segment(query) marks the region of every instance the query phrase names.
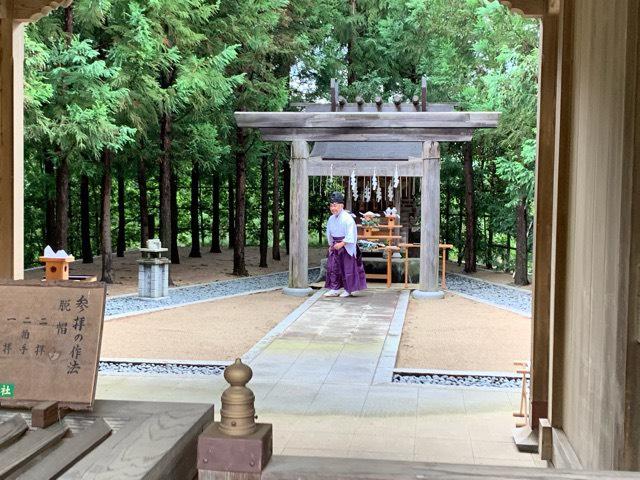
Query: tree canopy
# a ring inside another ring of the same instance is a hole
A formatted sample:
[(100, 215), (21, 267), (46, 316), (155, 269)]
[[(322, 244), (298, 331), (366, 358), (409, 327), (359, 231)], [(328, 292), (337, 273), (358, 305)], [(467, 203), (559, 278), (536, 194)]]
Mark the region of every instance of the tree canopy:
[[(295, 101), (328, 101), (330, 78), (338, 78), (344, 97), (388, 98), (397, 93), (409, 98), (419, 93), (421, 77), (427, 76), (429, 102), (456, 102), (461, 110), (487, 110), (503, 112), (498, 130), (478, 132), (471, 146), (449, 144), (442, 150), (442, 238), (455, 246), (459, 260), (473, 248), (473, 259), (509, 270), (516, 266), (510, 239), (518, 239), (521, 280), (526, 282), (531, 236), (535, 155), (539, 22), (512, 14), (494, 0), (99, 0), (75, 0), (71, 7), (57, 11), (27, 28), (25, 76), (25, 182), (26, 264), (33, 264), (47, 242), (66, 248), (90, 261), (101, 244), (103, 255), (111, 255), (111, 231), (119, 253), (159, 234), (176, 259), (178, 245), (192, 245), (191, 255), (200, 256), (200, 244), (217, 243), (224, 236), (235, 249), (234, 273), (244, 275), (244, 245), (268, 241), (266, 230), (270, 224), (279, 240), (276, 225), (283, 221), (287, 230), (287, 148), (263, 142), (257, 133), (238, 131), (231, 116), (235, 110), (291, 110)], [(311, 195), (310, 224), (321, 225), (324, 202), (320, 195)], [(116, 178), (117, 198), (111, 198), (111, 172)]]

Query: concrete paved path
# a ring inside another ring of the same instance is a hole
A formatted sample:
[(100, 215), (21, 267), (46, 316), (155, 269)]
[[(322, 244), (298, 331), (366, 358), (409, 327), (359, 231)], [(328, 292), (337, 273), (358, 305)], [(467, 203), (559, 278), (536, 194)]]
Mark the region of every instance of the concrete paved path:
[[(254, 378), (249, 385), (256, 395), (256, 408), (260, 422), (274, 423), (274, 452), (278, 454), (366, 458), (526, 466), (541, 466), (533, 455), (518, 453), (511, 440), (511, 429), (514, 425), (512, 413), (518, 406), (518, 392), (512, 391), (418, 385), (392, 384), (385, 380), (386, 371), (393, 367), (395, 337), (400, 338), (394, 316), (403, 294), (398, 290), (370, 289), (361, 296), (346, 299), (320, 297), (258, 352), (250, 356), (249, 363), (254, 371)], [(126, 376), (100, 376), (98, 383), (98, 398), (107, 398), (211, 402), (218, 407), (221, 393), (227, 386), (222, 378)]]

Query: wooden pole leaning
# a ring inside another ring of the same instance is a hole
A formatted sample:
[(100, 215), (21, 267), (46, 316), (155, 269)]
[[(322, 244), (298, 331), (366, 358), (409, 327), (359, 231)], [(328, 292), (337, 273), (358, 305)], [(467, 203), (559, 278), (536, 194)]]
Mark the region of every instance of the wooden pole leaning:
[(439, 143), (434, 141), (423, 142), (422, 161), (423, 168), (421, 186), (421, 230), (420, 253), (420, 273), (419, 288), (411, 293), (415, 299), (440, 299), (445, 296), (438, 283), (439, 237), (440, 207), (440, 152)]
[(290, 186), (290, 230), (289, 246), (290, 250), (289, 261), (289, 277), (288, 286), (282, 290), (285, 294), (295, 296), (307, 296), (313, 291), (308, 285), (308, 198), (309, 194), (308, 183), (308, 171), (309, 147), (307, 141), (295, 140), (291, 143)]

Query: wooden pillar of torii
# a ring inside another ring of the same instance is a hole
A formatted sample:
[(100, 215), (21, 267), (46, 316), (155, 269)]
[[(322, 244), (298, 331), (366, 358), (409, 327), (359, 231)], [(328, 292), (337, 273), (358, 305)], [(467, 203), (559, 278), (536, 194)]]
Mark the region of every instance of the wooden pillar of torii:
[(412, 292), (412, 296), (417, 299), (434, 298), (443, 298), (444, 294), (438, 284), (438, 264), (439, 242), (440, 210), (440, 152), (439, 143), (434, 141), (423, 142), (422, 156), (421, 199), (420, 207), (421, 211), (420, 236), (420, 265), (419, 288)]
[(308, 284), (308, 198), (309, 194), (308, 177), (309, 146), (307, 142), (302, 140), (294, 140), (291, 145), (290, 176), (290, 202), (289, 225), (289, 277), (288, 286), (284, 290), (285, 294), (296, 296), (308, 296), (312, 290)]
[(0, 253), (0, 279), (23, 279), (24, 264), (23, 255), (23, 199), (24, 195), (23, 158), (23, 98), (24, 24), (40, 18), (56, 8), (70, 5), (72, 0), (58, 1), (30, 0), (0, 0)]

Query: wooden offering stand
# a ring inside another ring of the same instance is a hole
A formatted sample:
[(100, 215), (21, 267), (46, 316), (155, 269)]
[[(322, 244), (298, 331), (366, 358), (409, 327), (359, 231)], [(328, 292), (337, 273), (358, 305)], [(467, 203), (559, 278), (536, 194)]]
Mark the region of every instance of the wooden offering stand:
[[(400, 251), (400, 248), (393, 243), (402, 238), (400, 235), (393, 235), (394, 230), (402, 228), (402, 225), (396, 225), (396, 217), (387, 217), (387, 223), (373, 226), (358, 224), (358, 228), (362, 229), (362, 233), (358, 233), (358, 237), (366, 240), (383, 242), (386, 245), (376, 250), (386, 252), (386, 273), (382, 274), (370, 273), (366, 273), (366, 279), (385, 280), (387, 288), (391, 288), (392, 270), (392, 257), (394, 253)], [(380, 232), (386, 229), (386, 233), (375, 233)]]
[(47, 281), (58, 280), (69, 280), (69, 264), (75, 261), (75, 258), (71, 255), (64, 257), (48, 257), (40, 256), (39, 261), (45, 264), (45, 277)]

